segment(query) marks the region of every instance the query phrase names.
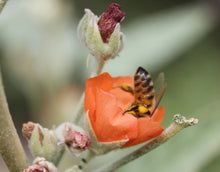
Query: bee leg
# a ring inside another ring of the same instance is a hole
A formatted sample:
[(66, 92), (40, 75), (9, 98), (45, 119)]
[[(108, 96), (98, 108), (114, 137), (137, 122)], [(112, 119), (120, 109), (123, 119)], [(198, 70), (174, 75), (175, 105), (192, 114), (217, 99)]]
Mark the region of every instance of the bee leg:
[(122, 84), (120, 88), (124, 91), (131, 93), (133, 96), (134, 94), (134, 89), (130, 86), (126, 84), (123, 84), (123, 86)]
[(134, 89), (130, 86), (126, 84), (124, 84), (120, 86), (116, 86), (113, 88), (119, 88), (126, 92), (128, 92), (132, 94), (133, 96), (134, 94)]
[(126, 113), (132, 114), (133, 116), (137, 117), (137, 112), (138, 106), (133, 104), (132, 105), (126, 108), (126, 109), (122, 114), (124, 115)]

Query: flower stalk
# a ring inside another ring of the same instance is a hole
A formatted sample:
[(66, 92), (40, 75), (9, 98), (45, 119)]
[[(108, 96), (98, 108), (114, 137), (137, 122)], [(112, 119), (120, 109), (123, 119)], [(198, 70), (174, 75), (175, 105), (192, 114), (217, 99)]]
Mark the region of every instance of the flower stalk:
[(198, 119), (192, 118), (191, 117), (188, 121), (185, 117), (178, 114), (176, 115), (174, 115), (173, 123), (159, 136), (150, 142), (143, 146), (139, 148), (135, 151), (130, 153), (131, 154), (125, 155), (125, 156), (98, 169), (93, 171), (94, 172), (109, 172), (114, 170), (128, 163), (133, 160), (134, 160), (147, 153), (156, 148), (167, 141), (173, 137), (178, 133), (185, 128), (192, 126), (198, 123)]
[(9, 111), (3, 87), (2, 79), (1, 78), (1, 73), (0, 75), (0, 132), (0, 152), (2, 156), (2, 157), (6, 164), (10, 172), (11, 171), (21, 171), (27, 167), (27, 163), (25, 154), (13, 122)]
[(96, 60), (94, 66), (94, 72), (93, 74), (92, 72), (90, 77), (92, 77), (97, 76), (101, 74), (103, 69), (106, 62), (104, 59), (98, 59), (100, 60)]

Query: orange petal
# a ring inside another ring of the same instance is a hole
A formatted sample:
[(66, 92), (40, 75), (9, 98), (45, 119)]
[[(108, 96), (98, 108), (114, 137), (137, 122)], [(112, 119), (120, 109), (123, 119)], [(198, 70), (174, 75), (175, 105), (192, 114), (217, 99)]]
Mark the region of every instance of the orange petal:
[(153, 120), (156, 121), (161, 124), (165, 113), (165, 108), (164, 107), (160, 107), (156, 109), (152, 117)]
[(120, 76), (118, 77), (114, 77), (113, 80), (114, 85), (112, 86), (122, 86), (120, 85), (126, 84), (132, 87), (134, 86), (134, 84), (133, 77), (129, 76), (122, 76), (124, 77)]
[(138, 137), (134, 139), (130, 139), (123, 147), (126, 147), (136, 145), (147, 141), (153, 139), (153, 138), (158, 136), (162, 133), (163, 129), (158, 122), (153, 121), (152, 119), (148, 117), (143, 117), (145, 118), (138, 118)]
[(129, 106), (131, 105), (131, 104), (134, 100), (134, 96), (127, 92), (122, 90), (121, 88), (116, 88), (124, 84), (126, 84), (132, 87), (133, 87), (133, 77), (129, 76), (125, 76), (127, 77), (117, 77), (113, 78), (113, 89), (109, 92), (112, 94), (116, 97), (117, 103), (117, 105), (123, 109), (125, 109)]
[(120, 88), (115, 88), (111, 90), (110, 93), (115, 96), (117, 103), (117, 104), (120, 108), (124, 110), (134, 102), (134, 96), (129, 93), (124, 91)]
[[(85, 111), (86, 113), (88, 109), (90, 112), (90, 114), (93, 113), (91, 114), (95, 113), (95, 103), (96, 89), (98, 88), (103, 90), (108, 91), (112, 88), (113, 82), (112, 77), (107, 73), (103, 73), (103, 74), (96, 77), (91, 78), (87, 79), (86, 83), (85, 94)], [(91, 120), (94, 120), (92, 117)], [(93, 115), (92, 116), (93, 118)]]
[(109, 91), (112, 88), (113, 84), (113, 79), (108, 73), (104, 73), (100, 75), (92, 78), (87, 79), (86, 83), (86, 87), (93, 88), (93, 89), (98, 88), (105, 91)]
[(122, 115), (123, 110), (119, 107), (117, 106), (115, 97), (109, 93), (105, 92), (101, 90), (97, 89), (96, 96), (96, 120), (94, 124), (91, 124), (95, 126), (94, 127), (97, 138), (99, 141), (106, 142), (115, 141), (129, 138), (130, 139), (135, 139), (137, 136), (137, 119), (134, 117), (130, 115)]

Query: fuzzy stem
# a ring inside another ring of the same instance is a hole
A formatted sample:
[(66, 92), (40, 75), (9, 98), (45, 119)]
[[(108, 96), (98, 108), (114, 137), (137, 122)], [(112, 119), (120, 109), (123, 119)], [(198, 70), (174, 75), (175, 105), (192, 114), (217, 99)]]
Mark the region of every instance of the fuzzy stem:
[(1, 13), (4, 7), (8, 0), (0, 0), (0, 13)]
[(147, 153), (156, 148), (167, 141), (171, 138), (173, 137), (183, 129), (190, 126), (194, 125), (198, 123), (198, 119), (191, 118), (188, 120), (186, 120), (184, 116), (179, 115), (175, 115), (174, 118), (174, 122), (159, 136), (150, 142), (136, 150), (115, 161), (104, 166), (98, 169), (93, 171), (94, 172), (109, 172), (114, 170), (128, 163), (133, 160), (134, 160)]
[(97, 76), (100, 75), (102, 71), (105, 64), (105, 60), (101, 58), (98, 59), (97, 57), (95, 67), (95, 75), (91, 75), (91, 77)]
[(27, 166), (27, 163), (25, 154), (21, 143), (14, 125), (9, 111), (3, 87), (2, 79), (1, 78), (1, 73), (0, 76), (0, 151), (1, 155), (7, 166), (10, 171), (17, 172), (23, 171)]

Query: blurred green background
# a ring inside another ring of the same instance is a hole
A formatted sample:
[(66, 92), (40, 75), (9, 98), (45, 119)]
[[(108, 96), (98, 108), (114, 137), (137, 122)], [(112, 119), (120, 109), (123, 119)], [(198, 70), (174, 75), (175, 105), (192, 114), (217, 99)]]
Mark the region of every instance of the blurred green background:
[[(134, 1), (129, 0), (125, 1), (114, 1), (122, 5), (122, 11), (126, 11), (126, 16), (121, 25), (121, 29), (126, 36), (125, 46), (119, 57), (113, 60), (109, 60), (104, 69), (114, 76), (123, 75), (132, 75), (138, 66), (144, 67), (155, 77), (161, 70), (165, 73), (167, 88), (161, 103), (167, 109), (163, 123), (165, 127), (169, 125), (174, 114), (179, 113), (187, 117), (195, 117), (199, 119), (199, 124), (182, 132), (167, 143), (146, 155), (117, 170), (119, 172), (137, 171), (170, 172), (220, 172), (220, 80), (219, 76), (220, 70), (220, 29), (219, 25), (220, 5), (219, 0), (196, 1), (178, 0), (148, 1), (140, 0)], [(50, 128), (63, 122), (71, 120), (76, 106), (80, 96), (83, 91), (85, 82), (92, 68), (94, 60), (91, 56), (87, 69), (86, 62), (89, 51), (80, 43), (76, 32), (78, 23), (84, 12), (84, 8), (90, 8), (95, 14), (100, 15), (113, 1), (95, 0), (91, 1), (81, 0), (22, 0), (18, 1), (9, 0), (0, 17), (0, 64), (10, 110), (18, 132), (21, 136), (22, 123), (30, 120), (41, 123), (45, 127)], [(98, 165), (104, 164), (123, 155), (140, 146), (121, 150), (94, 159), (90, 164), (91, 169)], [(4, 164), (0, 159), (0, 172), (8, 172)], [(63, 161), (64, 165), (60, 166), (60, 172), (65, 164), (70, 168), (71, 162)], [(23, 144), (27, 150), (26, 141), (21, 137)], [(67, 154), (65, 159), (72, 159)]]

